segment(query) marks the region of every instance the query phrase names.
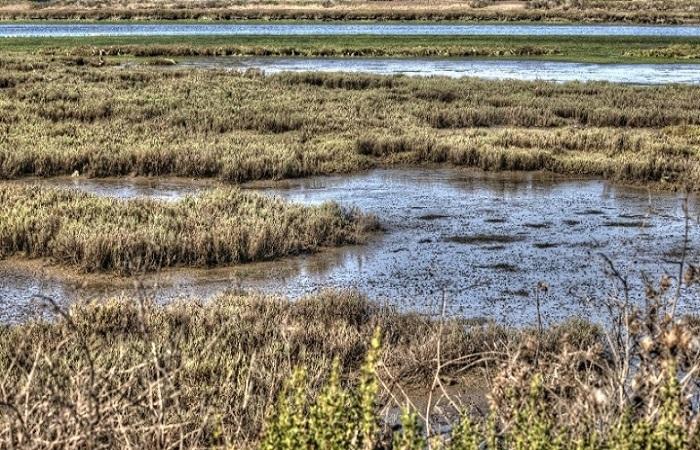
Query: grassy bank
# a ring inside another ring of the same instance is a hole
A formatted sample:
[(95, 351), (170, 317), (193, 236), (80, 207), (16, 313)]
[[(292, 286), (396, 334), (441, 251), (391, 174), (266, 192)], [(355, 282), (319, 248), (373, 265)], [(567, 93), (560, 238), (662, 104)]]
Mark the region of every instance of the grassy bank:
[(153, 56), (179, 57), (184, 56), (263, 55), (303, 56), (387, 56), (398, 57), (421, 56), (533, 58), (548, 60), (563, 60), (597, 62), (626, 62), (630, 63), (653, 62), (692, 62), (700, 59), (700, 38), (638, 37), (611, 37), (503, 36), (360, 36), (181, 36), (159, 37), (104, 37), (10, 38), (2, 41), (3, 51), (17, 53), (29, 52), (56, 55), (91, 56), (97, 54), (130, 56), (134, 57)]
[(548, 170), (559, 173), (592, 175), (638, 182), (665, 182), (671, 187), (700, 187), (700, 88), (691, 86), (636, 87), (601, 83), (554, 83), (328, 74), (286, 74), (270, 77), (214, 71), (178, 71), (149, 68), (90, 67), (101, 63), (97, 57), (27, 58), (2, 58), (0, 81), (0, 178), (80, 174), (99, 177), (124, 175), (214, 177), (233, 182), (354, 171), (387, 164), (447, 163), (493, 170)]
[(133, 0), (119, 2), (62, 0), (35, 2), (16, 0), (5, 0), (0, 5), (0, 18), (8, 20), (47, 19), (132, 20), (213, 20), (258, 19), (277, 20), (290, 19), (341, 20), (487, 20), (510, 21), (580, 21), (603, 22), (669, 23), (699, 23), (700, 11), (696, 2), (692, 0), (472, 0), (467, 1), (443, 0), (430, 2), (417, 0), (372, 1), (364, 0), (336, 1), (278, 1), (274, 2), (221, 0), (198, 2), (178, 0), (166, 3), (155, 1), (138, 2)]
[[(672, 320), (660, 300), (673, 290), (663, 284), (647, 291), (650, 308), (642, 311), (627, 307), (614, 312), (617, 325), (606, 331), (578, 319), (546, 329), (514, 329), (454, 319), (436, 320), (379, 307), (352, 293), (327, 292), (295, 302), (252, 296), (224, 296), (204, 305), (190, 301), (162, 307), (133, 299), (75, 306), (55, 320), (0, 327), (0, 445), (12, 448), (228, 448), (321, 449), (423, 449), (428, 438), (432, 448), (561, 450), (566, 449), (692, 449), (697, 441), (697, 411), (689, 408), (697, 393), (698, 324), (696, 319)], [(488, 411), (461, 402), (459, 394), (474, 388), (481, 385), (481, 395), (489, 393)], [(400, 406), (408, 410), (399, 426), (389, 413)], [(446, 420), (455, 426), (450, 435), (437, 426)], [(377, 329), (381, 330), (382, 347), (377, 345)]]
[(139, 199), (125, 201), (98, 197), (75, 192), (29, 187), (1, 186), (0, 194), (0, 257), (16, 255), (33, 258), (44, 257), (90, 272), (109, 271), (130, 274), (176, 266), (209, 267), (263, 260), (317, 250), (321, 247), (359, 242), (374, 225), (373, 220), (358, 213), (345, 211), (333, 203), (317, 207), (306, 207), (235, 190), (216, 190), (198, 197), (184, 199), (173, 204)]
[[(55, 322), (0, 327), (0, 442), (16, 448), (29, 443), (53, 442), (59, 447), (95, 443), (111, 448), (130, 445), (134, 448), (170, 447), (180, 440), (186, 448), (237, 447), (256, 441), (292, 369), (303, 366), (309, 369), (308, 394), (314, 396), (328, 377), (334, 360), (338, 361), (345, 380), (356, 381), (375, 328), (384, 330), (383, 362), (405, 387), (426, 388), (431, 382), (440, 326), (436, 321), (379, 307), (356, 295), (330, 292), (292, 303), (271, 298), (224, 296), (204, 306), (189, 301), (165, 307), (128, 300), (74, 307), (68, 316)], [(517, 346), (516, 342), (534, 331), (519, 332), (495, 326), (485, 327), (453, 319), (441, 326), (443, 356), (448, 359)], [(550, 350), (594, 340), (595, 330), (577, 322), (548, 332), (546, 342)], [(444, 375), (469, 384), (469, 373), (461, 373), (467, 362), (445, 368)]]

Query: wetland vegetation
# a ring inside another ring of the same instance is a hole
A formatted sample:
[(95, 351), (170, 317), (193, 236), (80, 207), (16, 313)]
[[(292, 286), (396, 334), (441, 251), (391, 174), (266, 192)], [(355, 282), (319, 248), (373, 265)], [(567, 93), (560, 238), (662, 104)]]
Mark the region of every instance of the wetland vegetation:
[(595, 83), (502, 82), (466, 79), (391, 77), (361, 75), (300, 73), (265, 76), (255, 72), (187, 71), (102, 66), (99, 58), (68, 57), (44, 58), (3, 57), (0, 96), (0, 178), (78, 174), (96, 177), (129, 175), (211, 177), (233, 182), (355, 171), (379, 165), (433, 162), (500, 170), (547, 170), (565, 174), (590, 175), (635, 182), (662, 182), (695, 190), (699, 186), (700, 87), (674, 85), (649, 87)]
[(40, 19), (107, 20), (231, 20), (240, 19), (289, 20), (309, 19), (316, 20), (483, 20), (506, 21), (580, 21), (658, 23), (698, 23), (700, 19), (700, 8), (695, 0), (470, 0), (466, 1), (444, 0), (435, 1), (411, 0), (378, 1), (372, 0), (315, 0), (301, 1), (293, 0), (271, 1), (210, 0), (205, 2), (186, 0), (163, 1), (153, 0), (143, 2), (132, 0), (113, 2), (101, 0), (51, 0), (45, 1), (1, 0), (0, 5), (0, 18), (12, 20)]
[(97, 55), (129, 57), (168, 57), (172, 58), (194, 56), (264, 56), (411, 57), (461, 57), (508, 58), (597, 62), (628, 62), (632, 63), (653, 62), (677, 62), (696, 61), (700, 56), (700, 39), (691, 37), (620, 36), (613, 40), (604, 36), (387, 36), (354, 35), (350, 36), (150, 36), (144, 37), (120, 36), (64, 37), (20, 37), (3, 40), (3, 51), (10, 53), (37, 53), (60, 56), (78, 56), (89, 57)]
[(196, 197), (188, 197), (175, 203), (168, 203), (141, 199), (115, 200), (72, 191), (27, 187), (0, 186), (0, 257), (19, 255), (35, 258), (44, 257), (90, 272), (99, 271), (114, 271), (124, 274), (140, 273), (180, 265), (192, 267), (209, 267), (262, 260), (317, 250), (321, 247), (360, 242), (366, 233), (376, 228), (374, 219), (354, 211), (346, 211), (333, 204), (311, 207), (290, 204), (274, 199), (238, 190), (215, 190)]
[[(0, 448), (168, 448), (546, 450), (673, 450), (700, 448), (700, 319), (675, 313), (699, 279), (686, 200), (685, 239), (668, 256), (678, 273), (643, 278), (641, 309), (630, 300), (632, 286), (609, 259), (610, 295), (601, 300), (601, 324), (575, 319), (545, 327), (539, 303), (550, 287), (543, 282), (517, 293), (526, 302), (534, 292), (535, 306), (514, 306), (535, 313), (513, 328), (477, 319), (445, 316), (448, 301), (443, 293), (441, 312), (434, 318), (381, 305), (355, 292), (323, 291), (297, 300), (231, 291), (206, 302), (199, 298), (158, 305), (144, 293), (108, 301), (76, 302), (67, 311), (40, 295), (48, 316), (16, 324), (0, 324)], [(293, 44), (253, 37), (238, 41), (155, 39), (143, 45), (129, 39), (55, 40), (14, 39), (0, 54), (0, 180), (73, 175), (77, 177), (170, 176), (214, 178), (230, 183), (352, 172), (375, 167), (436, 164), (503, 170), (540, 170), (569, 175), (592, 176), (664, 188), (697, 191), (700, 185), (700, 86), (639, 86), (604, 83), (559, 83), (307, 73), (273, 75), (159, 67), (180, 56), (298, 52), (302, 37)], [(109, 272), (133, 277), (171, 267), (209, 267), (272, 259), (361, 241), (379, 225), (375, 217), (331, 203), (306, 206), (225, 186), (172, 202), (106, 198), (74, 190), (0, 183), (0, 258), (46, 258), (83, 272)], [(59, 1), (32, 5), (0, 0), (0, 16), (12, 18), (273, 18), (467, 18), (697, 22), (695, 2), (576, 0), (521, 1), (475, 0), (461, 6), (398, 2), (398, 9), (382, 2), (278, 4), (178, 3), (174, 5)], [(402, 56), (459, 51), (481, 56), (576, 57), (574, 40), (472, 39), (474, 50), (446, 37), (440, 47), (390, 39), (384, 48), (365, 36), (334, 48), (339, 38), (329, 37), (326, 46), (344, 56), (367, 50)], [(620, 40), (616, 45), (588, 38), (580, 51), (635, 60), (697, 58), (697, 41)], [(488, 230), (484, 223), (508, 226), (503, 210), (477, 210), (479, 232), (452, 231), (439, 239), (463, 248), (517, 244), (527, 238)], [(600, 217), (605, 228), (635, 229), (648, 223), (638, 216)], [(522, 265), (504, 261), (470, 267), (516, 277)], [(418, 220), (428, 224), (448, 218), (438, 210), (420, 211)], [(534, 230), (557, 226), (545, 217), (536, 217), (521, 226)], [(146, 67), (123, 65), (134, 58), (153, 64)], [(604, 210), (590, 208), (580, 214), (604, 216)], [(543, 249), (556, 247), (559, 242), (537, 242)]]
[[(354, 293), (326, 292), (294, 302), (273, 298), (228, 294), (206, 304), (190, 301), (161, 306), (139, 299), (76, 304), (68, 311), (56, 310), (56, 320), (0, 326), (0, 444), (14, 448), (243, 448), (424, 449), (429, 441), (431, 448), (468, 449), (697, 449), (696, 410), (690, 406), (697, 397), (698, 321), (694, 318), (673, 319), (660, 313), (673, 304), (662, 302), (674, 288), (666, 281), (648, 291), (649, 308), (641, 311), (628, 306), (610, 310), (617, 326), (608, 331), (578, 319), (550, 328), (508, 328), (469, 320), (428, 318), (381, 307)], [(687, 273), (686, 282), (694, 282), (695, 273)], [(395, 417), (399, 409), (405, 410), (400, 421)], [(444, 419), (455, 425), (446, 429)]]

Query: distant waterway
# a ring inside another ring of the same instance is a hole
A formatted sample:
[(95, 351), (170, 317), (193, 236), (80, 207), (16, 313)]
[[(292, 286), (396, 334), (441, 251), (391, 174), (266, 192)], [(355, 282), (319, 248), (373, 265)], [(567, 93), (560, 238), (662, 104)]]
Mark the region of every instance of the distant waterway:
[(365, 73), (387, 75), (470, 77), (498, 80), (512, 79), (521, 80), (541, 80), (561, 82), (576, 81), (584, 82), (595, 81), (605, 81), (617, 83), (646, 84), (663, 84), (674, 83), (700, 85), (700, 64), (630, 64), (608, 63), (602, 64), (531, 60), (488, 60), (468, 58), (332, 58), (310, 57), (201, 57), (185, 59), (174, 67), (203, 68), (233, 70), (258, 69), (270, 74), (282, 72), (303, 72), (308, 71), (323, 72)]
[(358, 35), (380, 35), (405, 36), (409, 35), (462, 36), (582, 36), (691, 37), (700, 37), (700, 26), (695, 25), (681, 26), (666, 25), (572, 24), (561, 25), (549, 24), (507, 24), (409, 23), (324, 23), (304, 22), (271, 24), (230, 22), (223, 23), (48, 23), (0, 24), (0, 37), (78, 37), (101, 36), (218, 36), (255, 35), (267, 36)]

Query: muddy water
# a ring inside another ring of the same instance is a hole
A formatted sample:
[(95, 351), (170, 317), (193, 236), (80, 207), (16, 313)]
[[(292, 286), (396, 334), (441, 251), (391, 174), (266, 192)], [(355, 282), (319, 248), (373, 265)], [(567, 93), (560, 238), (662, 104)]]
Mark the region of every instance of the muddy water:
[(576, 81), (605, 81), (617, 83), (652, 84), (680, 83), (685, 84), (700, 84), (700, 64), (630, 64), (608, 63), (604, 64), (523, 60), (482, 60), (470, 58), (343, 58), (301, 57), (217, 57), (213, 58), (194, 58), (186, 59), (172, 67), (236, 70), (258, 69), (270, 74), (282, 72), (303, 72), (308, 71), (323, 72), (367, 73), (383, 75), (434, 76), (465, 77), (475, 77), (494, 80), (505, 80), (510, 79), (531, 81), (540, 80), (561, 82)]
[(552, 36), (657, 36), (696, 37), (700, 36), (700, 26), (628, 25), (586, 24), (557, 25), (551, 24), (490, 24), (428, 23), (422, 24), (390, 23), (319, 23), (302, 21), (295, 23), (280, 23), (274, 24), (233, 22), (229, 23), (158, 23), (148, 24), (126, 23), (69, 23), (65, 24), (49, 23), (14, 24), (0, 24), (0, 37), (49, 37), (128, 36), (257, 35), (271, 36), (282, 35), (445, 35), (453, 36), (468, 35), (517, 36), (529, 35)]
[[(367, 245), (333, 249), (312, 255), (218, 270), (171, 271), (141, 280), (147, 288), (142, 293), (164, 302), (179, 296), (209, 297), (230, 288), (279, 293), (296, 297), (325, 288), (358, 289), (377, 301), (390, 303), (407, 310), (436, 312), (444, 296), (450, 314), (487, 318), (516, 325), (535, 322), (535, 288), (539, 282), (547, 282), (549, 290), (539, 295), (544, 321), (557, 321), (575, 314), (604, 319), (599, 300), (619, 293), (619, 286), (610, 280), (603, 254), (610, 258), (622, 274), (629, 276), (631, 285), (640, 286), (642, 271), (655, 279), (665, 271), (675, 274), (676, 266), (667, 261), (678, 259), (685, 229), (680, 195), (617, 186), (598, 180), (557, 180), (542, 174), (518, 175), (447, 169), (391, 169), (346, 176), (320, 177), (249, 187), (293, 201), (313, 204), (331, 199), (379, 215), (387, 231), (373, 238)], [(132, 281), (106, 278), (86, 284), (73, 283), (41, 269), (6, 262), (0, 265), (0, 303), (3, 320), (18, 320), (36, 310), (35, 294), (43, 294), (67, 303), (76, 296), (89, 297), (133, 293)], [(684, 293), (684, 311), (700, 311), (700, 298), (695, 291)], [(700, 228), (690, 227), (691, 251), (696, 257)], [(689, 211), (696, 217), (699, 205), (691, 198)]]

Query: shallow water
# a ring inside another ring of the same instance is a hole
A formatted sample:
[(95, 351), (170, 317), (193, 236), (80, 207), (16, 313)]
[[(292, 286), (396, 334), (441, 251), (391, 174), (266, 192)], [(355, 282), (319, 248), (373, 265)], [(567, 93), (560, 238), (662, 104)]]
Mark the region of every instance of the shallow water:
[(212, 183), (198, 180), (157, 178), (110, 178), (92, 179), (80, 177), (75, 178), (59, 177), (48, 179), (24, 179), (7, 183), (25, 186), (37, 185), (47, 187), (63, 189), (72, 189), (104, 197), (109, 197), (121, 199), (138, 198), (148, 198), (165, 201), (177, 201), (188, 195), (194, 195), (211, 186)]
[[(358, 289), (378, 301), (393, 304), (402, 309), (431, 313), (437, 311), (444, 295), (448, 305), (448, 313), (470, 317), (484, 317), (511, 324), (531, 324), (535, 319), (535, 288), (541, 280), (550, 285), (547, 294), (539, 294), (545, 321), (556, 321), (575, 315), (605, 319), (598, 301), (619, 293), (620, 286), (611, 281), (602, 255), (608, 256), (635, 287), (640, 285), (642, 271), (656, 280), (664, 271), (674, 274), (678, 267), (664, 260), (677, 260), (683, 240), (682, 196), (670, 193), (653, 193), (594, 180), (555, 180), (545, 175), (490, 174), (476, 171), (445, 169), (391, 169), (346, 176), (319, 177), (290, 181), (265, 188), (257, 185), (256, 190), (298, 202), (315, 203), (331, 200), (378, 215), (387, 230), (366, 245), (331, 249), (312, 255), (214, 270), (175, 270), (141, 280), (147, 288), (140, 293), (165, 302), (177, 297), (210, 297), (230, 288), (283, 294), (296, 297), (326, 288)], [(99, 297), (134, 293), (131, 280), (70, 283), (41, 269), (31, 271), (8, 260), (0, 265), (0, 321), (22, 320), (37, 310), (36, 294), (47, 295), (61, 303), (69, 303), (74, 297)], [(700, 312), (697, 290), (684, 295), (683, 311)], [(692, 254), (697, 257), (698, 225), (690, 228)], [(699, 207), (693, 199), (689, 207), (695, 217)]]
[(628, 25), (594, 25), (582, 24), (562, 25), (540, 24), (459, 24), (453, 23), (429, 24), (381, 23), (355, 23), (347, 24), (325, 23), (302, 23), (257, 24), (233, 23), (201, 24), (194, 23), (120, 24), (99, 23), (83, 24), (0, 24), (0, 37), (135, 36), (219, 35), (455, 35), (495, 35), (518, 36), (529, 35), (552, 36), (655, 36), (700, 37), (700, 26)]
[(279, 57), (219, 57), (215, 58), (192, 58), (181, 61), (176, 67), (215, 68), (233, 70), (258, 69), (270, 74), (282, 72), (303, 72), (307, 71), (330, 72), (367, 73), (386, 75), (392, 75), (468, 77), (475, 77), (498, 80), (508, 79), (527, 80), (544, 80), (561, 82), (574, 81), (606, 81), (619, 83), (652, 84), (680, 83), (687, 84), (700, 84), (700, 64), (602, 64), (522, 60), (483, 60), (467, 58), (335, 58)]

